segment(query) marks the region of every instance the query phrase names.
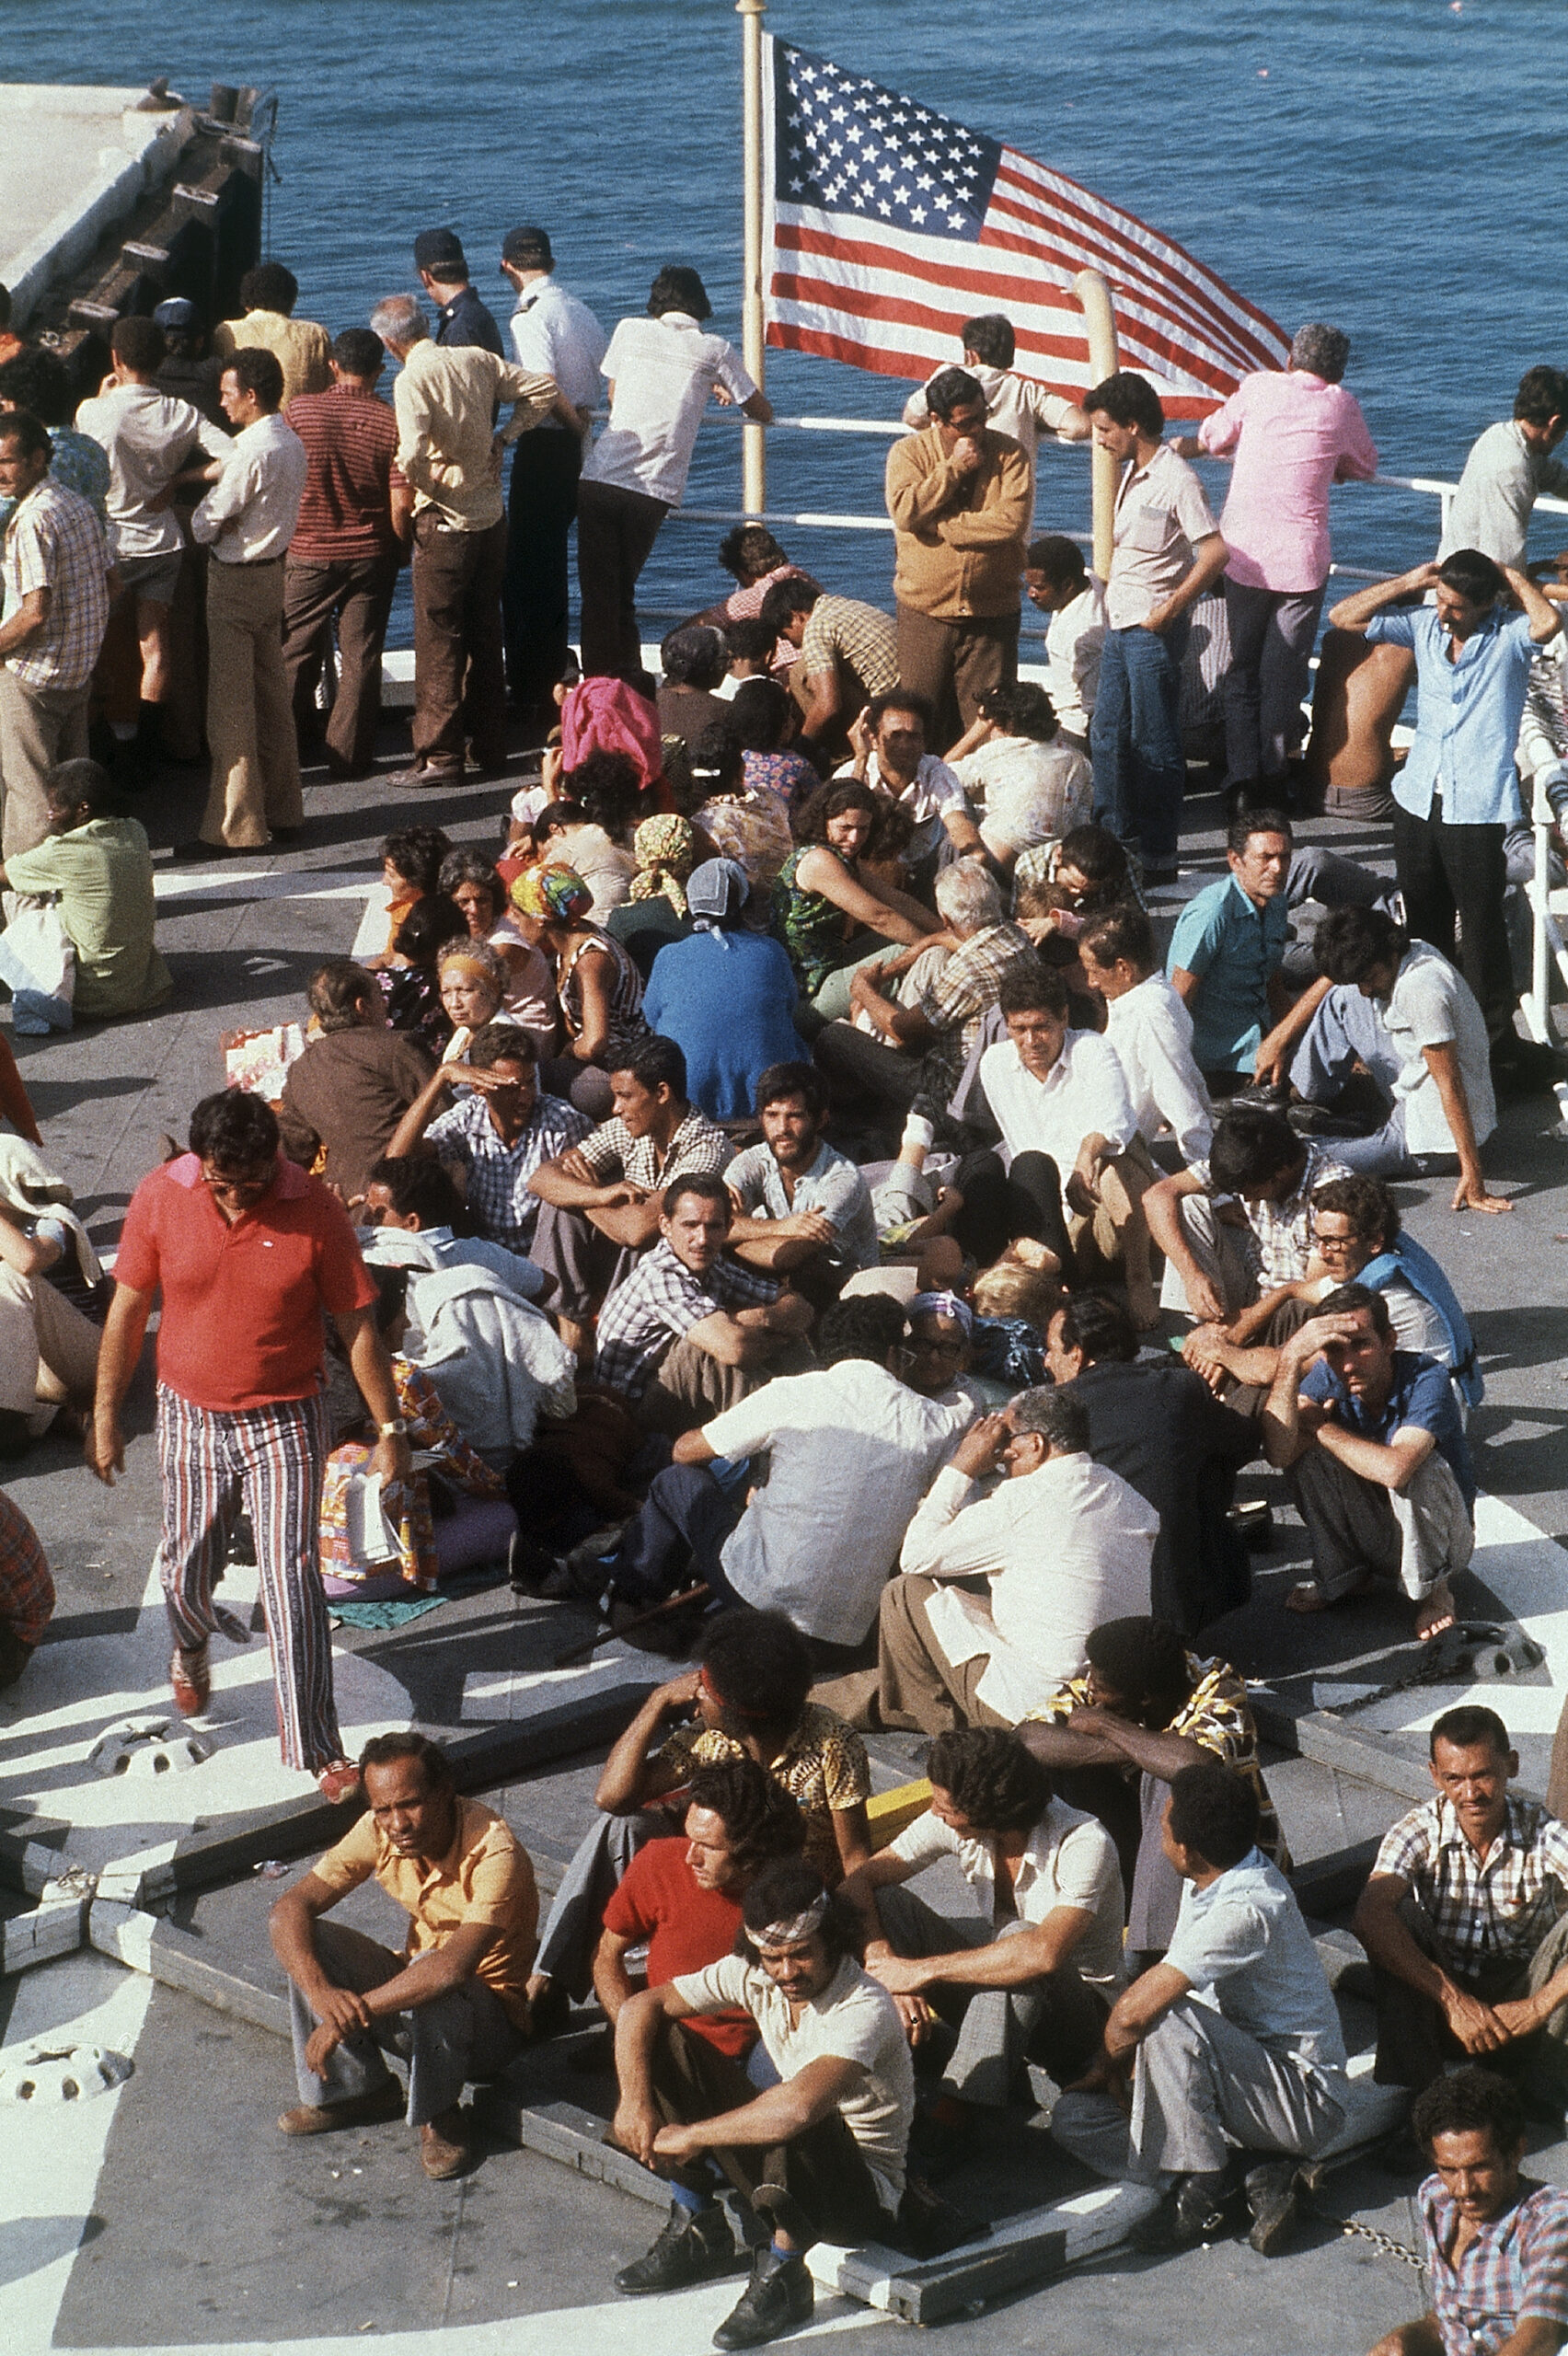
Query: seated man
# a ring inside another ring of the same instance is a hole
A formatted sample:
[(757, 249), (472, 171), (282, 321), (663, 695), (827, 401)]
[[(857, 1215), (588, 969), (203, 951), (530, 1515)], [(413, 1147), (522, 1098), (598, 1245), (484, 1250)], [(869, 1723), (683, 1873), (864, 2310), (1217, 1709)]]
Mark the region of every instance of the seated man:
[(1411, 936), (1380, 909), (1352, 907), (1330, 911), (1314, 936), (1314, 953), (1327, 987), (1291, 1064), (1291, 1082), (1309, 1103), (1332, 1103), (1358, 1064), (1369, 1071), (1390, 1105), (1387, 1119), (1374, 1134), (1338, 1141), (1338, 1157), (1355, 1172), (1395, 1177), (1458, 1175), (1452, 1209), (1507, 1210), (1507, 1200), (1488, 1194), (1479, 1151), (1497, 1125), (1486, 1022), (1465, 976), (1437, 949)]
[(1118, 2000), (1107, 2024), (1101, 2055), (1077, 2087), (1063, 2094), (1051, 2119), (1055, 2140), (1098, 2172), (1161, 2187), (1166, 2198), (1136, 2238), (1147, 2248), (1177, 2250), (1213, 2236), (1234, 2161), (1239, 2164), (1253, 2222), (1250, 2240), (1260, 2255), (1275, 2256), (1288, 2240), (1296, 2214), (1297, 2159), (1313, 2156), (1342, 2131), (1349, 2095), (1345, 2050), (1334, 2001), (1296, 1899), (1283, 1877), (1257, 1848), (1258, 1802), (1249, 1784), (1212, 1759), (1182, 1769), (1171, 1780), (1162, 1833), (1169, 1859), (1185, 1885), (1175, 1933), (1163, 1960), (1136, 1980)]
[[(830, 1022), (815, 1041), (814, 1053), (825, 1069), (862, 1103), (868, 1094), (903, 1113), (914, 1107), (940, 1119), (956, 1090), (986, 1015), (997, 1004), (999, 987), (1017, 970), (1037, 976), (1040, 964), (1029, 936), (1005, 916), (996, 880), (975, 861), (961, 860), (944, 869), (936, 878), (932, 897), (946, 931), (856, 970), (850, 991), (852, 1008), (872, 1024), (874, 1036), (849, 1021)], [(886, 994), (898, 976), (908, 976), (902, 993)]]
[(909, 815), (916, 828), (905, 862), (911, 871), (923, 870), (926, 881), (934, 877), (945, 849), (949, 856), (984, 858), (984, 847), (962, 785), (952, 769), (928, 748), (932, 714), (924, 699), (899, 687), (871, 699), (850, 728), (853, 758), (835, 774), (859, 779)]
[(813, 1317), (803, 1297), (744, 1267), (726, 1254), (732, 1207), (723, 1181), (711, 1173), (678, 1175), (663, 1191), (657, 1224), (660, 1239), (607, 1299), (598, 1320), (595, 1380), (637, 1411), (646, 1426), (676, 1436), (739, 1400), (788, 1357), (800, 1361), (800, 1345)]
[[(913, 2045), (928, 2036), (934, 2013), (959, 2027), (957, 2044), (943, 2071), (934, 2118), (939, 2128), (973, 2127), (974, 2108), (1003, 2108), (1026, 2062), (1045, 2068), (1059, 2086), (1073, 2083), (1098, 2051), (1107, 2015), (1124, 1981), (1122, 1888), (1113, 1842), (1100, 1823), (1055, 1798), (1048, 1773), (1011, 1732), (973, 1727), (939, 1735), (927, 1763), (933, 1792), (929, 1808), (847, 1880), (844, 1894), (860, 1915), (866, 1968), (896, 1999)], [(980, 1907), (979, 1914), (946, 1917), (904, 1885), (940, 1858), (955, 1858)]]
[(828, 759), (840, 756), (849, 748), (849, 725), (870, 699), (890, 690), (898, 680), (897, 629), (891, 615), (861, 601), (826, 593), (804, 574), (775, 582), (764, 599), (759, 617), (782, 643), (799, 651), (789, 685), (803, 714), (800, 734), (801, 748), (825, 765)]
[(1092, 774), (1085, 753), (1064, 737), (1050, 696), (1033, 681), (1013, 681), (985, 690), (978, 699), (979, 716), (947, 756), (971, 801), (983, 811), (978, 828), (989, 860), (1004, 878), (1010, 879), (1022, 854), (1055, 841), (1091, 817)]
[(55, 1607), (55, 1591), (42, 1546), (31, 1523), (6, 1490), (0, 1488), (0, 1692), (17, 1683), (42, 1636)]
[(1290, 1590), (1287, 1608), (1310, 1614), (1367, 1589), (1378, 1575), (1393, 1577), (1416, 1606), (1415, 1633), (1424, 1641), (1454, 1623), (1457, 1609), (1448, 1578), (1471, 1560), (1476, 1485), (1458, 1403), (1445, 1366), (1398, 1349), (1382, 1294), (1352, 1283), (1329, 1293), (1310, 1321), (1285, 1345), (1261, 1423), (1269, 1463), (1286, 1471), (1312, 1546), (1315, 1576)]
[(1223, 1114), (1208, 1158), (1149, 1186), (1142, 1201), (1149, 1235), (1167, 1258), (1160, 1306), (1187, 1312), (1195, 1322), (1225, 1324), (1267, 1289), (1305, 1277), (1312, 1258), (1312, 1196), (1324, 1183), (1351, 1174), (1328, 1149), (1299, 1138), (1282, 1115), (1243, 1106)]
[[(593, 1987), (612, 2027), (640, 1985), (659, 1988), (684, 1972), (698, 1971), (734, 1953), (744, 1890), (759, 1873), (776, 1862), (800, 1856), (807, 1829), (801, 1810), (753, 1759), (741, 1758), (697, 1769), (686, 1789), (681, 1837), (654, 1839), (640, 1849), (607, 1903), (593, 1966)], [(749, 2014), (738, 2012), (697, 2018), (692, 2031), (744, 2067), (756, 2038)], [(631, 1949), (646, 1946), (646, 1965), (634, 1982), (627, 1960)]]
[(1484, 1706), (1462, 1706), (1441, 1714), (1430, 1729), (1430, 1772), (1438, 1796), (1402, 1817), (1386, 1834), (1354, 1917), (1354, 1929), (1372, 1961), (1378, 2025), (1377, 2080), (1421, 2090), (1466, 2055), (1516, 2080), (1531, 2104), (1531, 2115), (1562, 2116), (1568, 2081), (1568, 1830), (1535, 1801), (1508, 1793), (1520, 1763), (1502, 1720)]
[(1155, 1509), (1160, 1526), (1150, 1569), (1155, 1616), (1194, 1635), (1205, 1623), (1245, 1602), (1251, 1590), (1250, 1561), (1244, 1541), (1228, 1519), (1239, 1467), (1262, 1451), (1256, 1422), (1220, 1404), (1200, 1376), (1168, 1357), (1141, 1357), (1131, 1320), (1119, 1302), (1094, 1292), (1073, 1294), (1054, 1314), (1047, 1331), (1046, 1361), (1052, 1380), (1079, 1400), (1090, 1418), (1090, 1454), (1122, 1477)]
[(0, 1132), (0, 1461), (25, 1454), (31, 1439), (43, 1436), (62, 1406), (88, 1410), (95, 1392), (106, 1293), (111, 1290), (82, 1221), (72, 1207), (72, 1191), (27, 1143)]
[[(81, 758), (62, 763), (50, 772), (45, 783), (47, 834), (34, 848), (12, 852), (0, 869), (0, 888), (26, 895), (58, 895), (58, 919), (75, 952), (74, 1013), (86, 1019), (136, 1013), (165, 1001), (173, 989), (172, 977), (153, 939), (156, 918), (152, 858), (145, 831), (138, 820), (118, 814), (118, 794), (107, 769), (95, 760)], [(0, 940), (0, 976), (14, 991), (29, 986), (14, 978), (11, 956)]]
[(1234, 820), (1228, 832), (1228, 875), (1194, 894), (1179, 915), (1168, 954), (1167, 974), (1193, 1016), (1194, 1059), (1216, 1092), (1231, 1092), (1253, 1080), (1266, 1082), (1277, 1077), (1277, 1056), (1269, 1048), (1268, 1034), (1287, 1016), (1291, 1003), (1280, 972), (1288, 932), (1286, 891), (1294, 843), (1289, 821), (1279, 810), (1253, 809)]
[(729, 1246), (740, 1260), (767, 1273), (794, 1276), (834, 1294), (855, 1269), (874, 1266), (878, 1259), (876, 1223), (867, 1184), (857, 1165), (822, 1139), (828, 1107), (822, 1076), (808, 1063), (781, 1063), (764, 1070), (756, 1087), (755, 1106), (764, 1138), (737, 1155), (722, 1172), (735, 1210)]
[[(730, 2225), (714, 2196), (717, 2169), (762, 2228), (743, 2299), (712, 2338), (721, 2350), (761, 2345), (811, 2320), (815, 2294), (804, 2255), (819, 2237), (849, 2244), (896, 2237), (914, 2106), (914, 2073), (902, 2022), (892, 1998), (854, 1961), (855, 1920), (808, 1865), (787, 1862), (761, 1873), (744, 1893), (741, 1952), (628, 2001), (617, 2024), (617, 2140), (640, 2161), (672, 2180), (672, 2217), (648, 2255), (617, 2273), (617, 2288), (632, 2295), (679, 2287), (729, 2270), (734, 2259)], [(742, 2071), (686, 2027), (695, 2015), (741, 2008), (750, 2014), (780, 2083), (757, 2095)]]
[(615, 1110), (612, 1117), (535, 1169), (530, 1190), (543, 1205), (531, 1253), (559, 1288), (559, 1307), (568, 1345), (582, 1350), (594, 1310), (629, 1274), (636, 1259), (658, 1241), (663, 1192), (676, 1177), (721, 1172), (732, 1156), (727, 1135), (687, 1101), (686, 1056), (674, 1041), (652, 1034), (627, 1045), (609, 1075)]
[(1482, 2347), (1506, 2356), (1551, 2356), (1568, 2340), (1568, 2192), (1522, 2177), (1526, 2119), (1516, 2089), (1485, 2067), (1465, 2067), (1435, 2081), (1413, 2107), (1411, 2128), (1434, 2162), (1418, 2195), (1434, 2304), (1424, 2316), (1381, 2337), (1370, 2356), (1471, 2356)]
[[(468, 2165), (469, 2146), (462, 2088), (497, 2076), (520, 2048), (529, 2029), (526, 1981), (536, 1945), (537, 1900), (532, 1864), (504, 1819), (478, 1801), (459, 1796), (444, 1752), (421, 1734), (394, 1733), (373, 1738), (359, 1760), (367, 1810), (352, 1831), (273, 1906), (269, 1921), (273, 1949), (289, 1976), (299, 2104), (278, 2120), (284, 2134), (303, 2136), (405, 2116), (405, 2096), (381, 2058), (387, 2049), (408, 2054), (407, 2121), (420, 2131), (421, 2165), (432, 2179), (455, 2177)], [(320, 1920), (338, 1901), (372, 1877), (410, 1916), (407, 1946), (399, 1957), (355, 1930)]]
[(386, 1001), (373, 974), (346, 958), (332, 958), (315, 969), (308, 985), (307, 1003), (320, 1032), (288, 1068), (277, 1114), (284, 1153), (308, 1172), (325, 1152), (322, 1174), (348, 1206), (364, 1198), (371, 1166), (383, 1157), (409, 1110), (421, 1097), (433, 1075), (432, 1058), (415, 1040), (388, 1027)]
[(1163, 1847), (1161, 1830), (1168, 1786), (1179, 1772), (1213, 1755), (1252, 1786), (1260, 1807), (1259, 1847), (1283, 1871), (1290, 1860), (1258, 1762), (1258, 1736), (1244, 1681), (1227, 1663), (1188, 1653), (1178, 1630), (1147, 1617), (1130, 1617), (1101, 1623), (1086, 1637), (1087, 1671), (1059, 1686), (1017, 1729), (1025, 1746), (1050, 1769), (1056, 1790), (1068, 1802), (1099, 1817), (1116, 1844), (1128, 1899), (1127, 1945), (1130, 1955), (1154, 1958), (1168, 1946), (1175, 1926), (1182, 1884)]
[(1103, 585), (1089, 572), (1083, 555), (1074, 541), (1059, 535), (1048, 535), (1031, 542), (1026, 554), (1024, 585), (1030, 603), (1051, 618), (1046, 635), (1049, 693), (1066, 741), (1087, 752), (1106, 629)]
[(1193, 1054), (1193, 1021), (1182, 998), (1158, 965), (1149, 919), (1143, 909), (1128, 904), (1090, 919), (1078, 938), (1079, 959), (1087, 988), (1101, 995), (1106, 1005), (1106, 1036), (1121, 1066), (1141, 1138), (1150, 1148), (1159, 1140), (1171, 1140), (1184, 1166), (1207, 1155), (1212, 1140), (1215, 1114)]
[[(967, 1433), (910, 1522), (896, 1577), (882, 1591), (873, 1723), (938, 1732), (962, 1725), (1013, 1726), (1054, 1684), (1083, 1669), (1087, 1634), (1103, 1620), (1149, 1611), (1149, 1564), (1159, 1527), (1154, 1510), (1119, 1476), (1090, 1460), (1088, 1413), (1070, 1394), (1043, 1387), (1020, 1392), (1001, 1414), (985, 1416)], [(1008, 1476), (990, 1496), (976, 1497), (974, 1484), (1005, 1463)], [(990, 1588), (986, 1603), (951, 1584), (985, 1575)]]
[[(878, 1604), (920, 1496), (974, 1413), (968, 1402), (922, 1399), (909, 1387), (905, 1311), (883, 1296), (842, 1300), (824, 1312), (817, 1338), (818, 1371), (779, 1377), (675, 1443), (674, 1464), (656, 1477), (642, 1514), (624, 1541), (612, 1572), (617, 1592), (647, 1600), (674, 1590), (689, 1567), (713, 1588), (757, 1607), (780, 1610), (818, 1647), (859, 1647), (875, 1622)], [(748, 1489), (736, 1468), (766, 1453), (768, 1476)]]
[[(385, 1150), (388, 1159), (402, 1159), (428, 1150), (464, 1172), (466, 1208), (482, 1234), (519, 1255), (530, 1252), (540, 1205), (530, 1182), (541, 1164), (560, 1157), (588, 1135), (592, 1124), (571, 1103), (539, 1092), (535, 1044), (527, 1032), (511, 1023), (490, 1021), (474, 1034), (464, 1062), (441, 1065), (398, 1125)], [(465, 1091), (449, 1110), (437, 1114), (444, 1097), (460, 1089)]]
[[(463, 1201), (448, 1171), (439, 1161), (409, 1157), (400, 1159), (382, 1158), (370, 1165), (363, 1195), (364, 1224), (378, 1230), (384, 1240), (398, 1233), (420, 1237), (419, 1247), (409, 1247), (409, 1265), (436, 1270), (460, 1265), (487, 1269), (525, 1299), (541, 1302), (548, 1299), (553, 1284), (529, 1258), (489, 1239), (458, 1234), (455, 1230), (464, 1214)], [(375, 1254), (379, 1261), (401, 1264), (398, 1252), (384, 1247)]]

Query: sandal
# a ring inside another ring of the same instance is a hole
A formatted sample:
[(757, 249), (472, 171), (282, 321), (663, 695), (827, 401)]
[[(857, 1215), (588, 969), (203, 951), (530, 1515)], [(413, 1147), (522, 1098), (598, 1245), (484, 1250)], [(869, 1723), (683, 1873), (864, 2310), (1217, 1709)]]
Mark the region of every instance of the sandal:
[(177, 1647), (172, 1654), (169, 1671), (172, 1695), (176, 1708), (185, 1717), (200, 1716), (206, 1711), (211, 1696), (211, 1680), (207, 1644), (203, 1643), (195, 1648)]

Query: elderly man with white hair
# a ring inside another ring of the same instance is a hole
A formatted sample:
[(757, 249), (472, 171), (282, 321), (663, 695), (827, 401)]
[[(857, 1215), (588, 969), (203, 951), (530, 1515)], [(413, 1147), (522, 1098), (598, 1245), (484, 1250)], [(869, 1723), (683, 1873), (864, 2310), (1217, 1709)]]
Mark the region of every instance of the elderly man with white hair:
[(985, 1018), (996, 1007), (1002, 980), (1015, 968), (1037, 964), (1033, 944), (1020, 927), (1006, 918), (997, 883), (980, 861), (963, 859), (940, 871), (933, 894), (945, 930), (856, 973), (850, 992), (855, 1019), (829, 1023), (816, 1041), (817, 1060), (847, 1093), (864, 1092), (906, 1114), (913, 1107), (935, 1118), (953, 1095)]

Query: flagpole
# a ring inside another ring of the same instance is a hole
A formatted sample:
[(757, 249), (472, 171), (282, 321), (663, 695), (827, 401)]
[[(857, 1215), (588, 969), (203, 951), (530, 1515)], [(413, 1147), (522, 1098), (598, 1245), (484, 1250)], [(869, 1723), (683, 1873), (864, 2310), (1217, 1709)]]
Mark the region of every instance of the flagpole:
[[(1085, 319), (1091, 382), (1098, 384), (1118, 371), (1119, 347), (1110, 285), (1099, 271), (1084, 270), (1076, 274), (1074, 285)], [(1108, 579), (1112, 561), (1114, 507), (1119, 470), (1111, 454), (1094, 443), (1091, 456), (1093, 570), (1102, 583)]]
[[(763, 294), (764, 178), (763, 162), (763, 23), (767, 0), (736, 0), (736, 10), (743, 17), (743, 93), (744, 188), (743, 332), (744, 365), (760, 390), (765, 386), (765, 321)], [(743, 506), (748, 514), (763, 514), (767, 504), (765, 429), (749, 421), (743, 426)]]

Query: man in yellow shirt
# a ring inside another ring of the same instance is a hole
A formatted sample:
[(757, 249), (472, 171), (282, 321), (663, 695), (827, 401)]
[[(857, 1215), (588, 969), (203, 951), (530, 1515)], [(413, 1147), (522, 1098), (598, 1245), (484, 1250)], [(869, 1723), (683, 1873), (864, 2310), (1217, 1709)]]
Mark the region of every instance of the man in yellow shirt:
[(212, 337), (212, 352), (225, 361), (238, 348), (258, 347), (272, 352), (283, 372), (282, 408), (298, 394), (324, 392), (332, 383), (329, 366), (331, 341), (324, 326), (292, 317), (299, 289), (294, 274), (282, 264), (271, 261), (259, 264), (242, 277), (239, 289), (245, 315), (237, 320), (219, 322)]
[[(285, 2134), (307, 2135), (405, 2116), (404, 2094), (381, 2057), (386, 2049), (409, 2059), (408, 2122), (420, 2130), (421, 2164), (427, 2176), (442, 2180), (462, 2173), (469, 2156), (462, 2086), (496, 2077), (519, 2049), (528, 2027), (526, 1984), (536, 1946), (537, 1894), (530, 1859), (502, 1819), (479, 1802), (459, 1796), (444, 1752), (422, 1735), (395, 1732), (369, 1741), (359, 1761), (367, 1809), (351, 1832), (272, 1907), (270, 1927), (274, 1950), (289, 1975), (299, 2105), (278, 2120)], [(372, 1877), (410, 1916), (407, 1947), (399, 1957), (352, 1928), (320, 1921), (339, 1900)]]

